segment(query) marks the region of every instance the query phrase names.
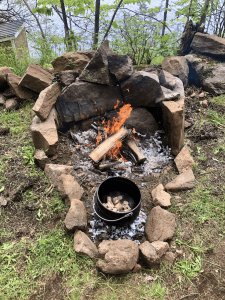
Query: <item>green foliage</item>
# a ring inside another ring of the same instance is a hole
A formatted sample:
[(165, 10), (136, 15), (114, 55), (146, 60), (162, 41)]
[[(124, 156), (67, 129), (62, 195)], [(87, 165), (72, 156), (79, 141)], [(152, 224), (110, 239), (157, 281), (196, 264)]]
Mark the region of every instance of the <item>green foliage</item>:
[(22, 57), (21, 56), (19, 60), (15, 51), (12, 47), (0, 47), (0, 67), (6, 66), (10, 68), (12, 71), (14, 73), (19, 76), (23, 76), (23, 75), (29, 64), (32, 60), (29, 56), (28, 52), (24, 51)]
[(192, 261), (185, 260), (181, 260), (177, 262), (173, 268), (176, 272), (181, 274), (183, 276), (188, 280), (191, 280), (198, 276), (199, 274), (203, 272), (201, 265), (201, 258), (200, 256), (196, 256)]
[(36, 163), (34, 163), (34, 158), (33, 154), (35, 149), (34, 146), (27, 145), (29, 146), (24, 146), (19, 148), (18, 153), (23, 155), (23, 160), (24, 158), (23, 164), (28, 164), (32, 166)]
[(141, 64), (149, 64), (153, 60), (152, 64), (160, 64), (166, 56), (172, 55), (176, 55), (177, 51), (177, 44), (174, 42), (177, 37), (175, 33), (167, 34), (161, 37), (161, 32), (162, 24), (151, 19), (150, 15), (154, 15), (153, 10), (146, 7), (144, 3), (140, 3), (139, 8), (140, 14), (133, 15), (129, 13), (123, 13), (123, 20), (114, 21), (113, 25), (113, 29), (111, 31), (111, 35), (113, 38), (111, 44), (114, 51), (121, 54), (126, 54), (131, 57), (134, 63), (138, 65)]
[[(92, 0), (68, 0), (64, 0), (64, 3), (67, 8), (69, 6), (71, 11), (77, 16), (80, 14), (85, 14), (85, 11), (89, 9), (94, 9), (94, 3), (96, 3)], [(52, 5), (52, 4), (61, 7), (60, 0), (38, 0), (37, 5), (37, 6), (33, 11), (33, 12), (37, 12), (41, 14), (51, 15), (53, 14), (53, 10), (52, 7), (49, 6)]]

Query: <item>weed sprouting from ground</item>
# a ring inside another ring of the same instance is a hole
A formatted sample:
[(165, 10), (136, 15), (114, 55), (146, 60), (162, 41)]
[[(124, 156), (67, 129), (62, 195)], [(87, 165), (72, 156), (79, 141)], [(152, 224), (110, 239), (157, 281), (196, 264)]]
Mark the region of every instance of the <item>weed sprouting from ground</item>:
[(191, 280), (198, 276), (199, 274), (203, 272), (201, 265), (201, 260), (200, 256), (196, 256), (193, 260), (190, 261), (186, 260), (181, 260), (177, 262), (173, 268), (175, 272), (177, 272), (186, 278), (186, 279)]

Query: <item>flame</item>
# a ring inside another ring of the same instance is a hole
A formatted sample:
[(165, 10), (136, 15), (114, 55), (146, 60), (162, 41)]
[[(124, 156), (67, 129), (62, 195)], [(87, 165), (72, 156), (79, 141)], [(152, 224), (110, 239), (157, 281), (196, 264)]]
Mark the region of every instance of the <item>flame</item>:
[[(119, 116), (116, 119), (115, 117), (111, 120), (106, 121), (108, 122), (103, 121), (104, 129), (106, 132), (107, 136), (108, 136), (119, 131), (125, 122), (128, 117), (129, 117), (132, 110), (132, 108), (130, 104), (127, 104), (123, 106), (118, 113)], [(118, 158), (118, 156), (121, 156), (120, 149), (121, 145), (122, 147), (122, 142), (118, 141), (117, 141), (115, 147), (109, 151), (109, 154), (114, 158)]]
[(94, 145), (98, 145), (101, 140), (102, 140), (102, 135), (101, 137), (100, 131), (98, 131), (98, 135), (96, 140), (96, 144)]
[(117, 99), (117, 103), (114, 107), (114, 109), (117, 109), (119, 106), (120, 101), (118, 100)]
[(105, 132), (106, 130), (107, 136), (108, 136), (114, 133), (119, 131), (125, 122), (128, 117), (129, 117), (132, 110), (132, 108), (130, 104), (127, 104), (123, 106), (118, 113), (119, 116), (116, 119), (115, 117), (111, 120), (109, 120), (106, 122), (103, 121)]
[(128, 91), (126, 92), (129, 92), (129, 88), (125, 89)]

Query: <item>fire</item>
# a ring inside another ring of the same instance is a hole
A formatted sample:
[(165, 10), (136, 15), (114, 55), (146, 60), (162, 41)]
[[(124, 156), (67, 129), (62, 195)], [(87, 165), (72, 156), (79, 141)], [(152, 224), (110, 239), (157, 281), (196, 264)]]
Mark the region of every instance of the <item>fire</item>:
[(128, 117), (129, 117), (132, 110), (132, 108), (130, 104), (127, 104), (123, 106), (118, 113), (119, 116), (116, 119), (115, 117), (111, 120), (109, 120), (106, 122), (103, 121), (105, 132), (106, 130), (107, 136), (108, 136), (114, 133), (119, 131), (125, 122)]
[[(118, 113), (119, 116), (116, 119), (115, 117), (111, 120), (106, 121), (108, 122), (103, 121), (104, 127), (104, 129), (107, 135), (108, 136), (119, 131), (125, 122), (128, 117), (129, 117), (132, 110), (132, 108), (130, 104), (127, 104), (123, 106)], [(118, 141), (117, 140), (116, 146), (112, 149), (110, 150), (109, 154), (114, 158), (118, 158), (119, 155), (121, 155), (120, 152), (120, 147), (122, 146), (122, 142)], [(117, 104), (118, 106), (118, 101)]]
[(101, 140), (102, 140), (102, 135), (101, 137), (100, 131), (98, 131), (98, 135), (96, 140), (96, 144), (94, 145), (98, 145)]
[(120, 101), (118, 100), (117, 99), (117, 103), (114, 107), (114, 109), (117, 109), (119, 106)]

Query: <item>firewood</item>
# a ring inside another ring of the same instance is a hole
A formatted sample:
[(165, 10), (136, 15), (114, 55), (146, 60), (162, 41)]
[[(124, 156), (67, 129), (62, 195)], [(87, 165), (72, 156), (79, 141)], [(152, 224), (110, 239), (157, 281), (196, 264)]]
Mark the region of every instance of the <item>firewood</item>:
[(126, 138), (129, 134), (127, 130), (123, 127), (119, 130), (119, 131), (108, 138), (100, 144), (99, 144), (97, 148), (95, 148), (89, 156), (93, 161), (97, 163), (98, 162), (102, 159), (104, 155), (108, 153), (110, 150), (116, 146), (117, 142), (122, 140)]
[(109, 169), (114, 166), (122, 163), (118, 161), (115, 162), (109, 163), (98, 165), (97, 168), (102, 171)]
[(132, 138), (130, 138), (123, 142), (123, 144), (128, 147), (129, 147), (129, 148), (132, 152), (134, 155), (136, 159), (139, 164), (144, 162), (147, 158), (145, 156), (138, 147), (134, 139)]

